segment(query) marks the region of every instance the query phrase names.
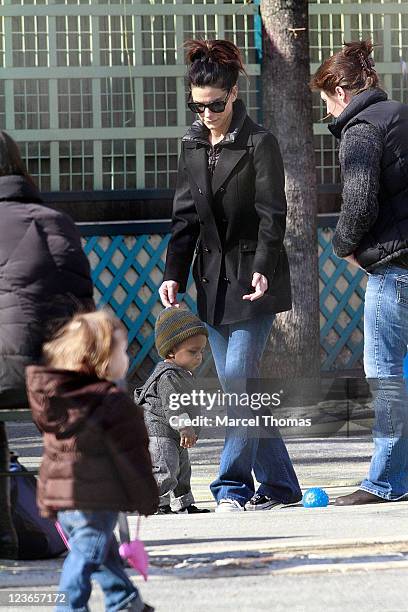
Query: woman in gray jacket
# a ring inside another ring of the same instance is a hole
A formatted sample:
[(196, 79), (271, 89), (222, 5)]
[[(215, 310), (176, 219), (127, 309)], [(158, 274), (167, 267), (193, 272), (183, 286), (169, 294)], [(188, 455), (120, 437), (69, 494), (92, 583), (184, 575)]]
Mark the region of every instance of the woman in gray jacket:
[(375, 447), (368, 475), (356, 492), (337, 498), (336, 504), (341, 506), (396, 501), (406, 498), (408, 494), (408, 399), (403, 373), (403, 361), (407, 352), (408, 338), (408, 106), (388, 99), (386, 94), (379, 86), (379, 80), (371, 57), (372, 45), (369, 41), (349, 43), (340, 51), (325, 61), (313, 77), (311, 87), (319, 91), (328, 111), (336, 119), (329, 126), (331, 133), (341, 141), (339, 154), (343, 181), (343, 199), (341, 212), (333, 240), (333, 248), (337, 255), (366, 270), (368, 277), (364, 313), (364, 368), (374, 399), (376, 418), (374, 430)]

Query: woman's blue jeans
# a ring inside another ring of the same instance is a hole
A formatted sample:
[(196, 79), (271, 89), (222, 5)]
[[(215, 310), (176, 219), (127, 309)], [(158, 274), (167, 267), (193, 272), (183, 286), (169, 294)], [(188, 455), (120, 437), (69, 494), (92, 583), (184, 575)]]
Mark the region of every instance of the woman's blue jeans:
[(408, 338), (408, 270), (387, 263), (369, 275), (365, 298), (364, 323), (364, 364), (365, 372), (374, 399), (375, 421), (373, 432), (374, 450), (368, 476), (361, 484), (362, 489), (388, 500), (396, 500), (408, 494), (408, 400), (407, 389), (403, 376), (403, 361), (407, 352)]
[[(212, 494), (217, 501), (225, 498), (236, 499), (242, 506), (255, 494), (252, 470), (260, 485), (258, 489), (259, 494), (266, 495), (283, 503), (293, 503), (299, 501), (302, 496), (298, 481), (285, 445), (277, 430), (272, 435), (259, 437), (255, 429), (250, 427), (244, 428), (227, 427), (225, 440), (220, 462), (219, 476), (210, 486)], [(213, 327), (207, 324), (210, 344), (222, 389), (226, 393), (248, 393), (255, 390), (256, 382), (259, 378), (260, 362), (275, 318), (273, 314), (241, 322)], [(248, 407), (246, 416), (253, 416)], [(234, 409), (229, 411), (233, 417)]]
[(96, 579), (105, 594), (105, 609), (109, 612), (121, 610), (131, 610), (135, 612), (142, 612), (144, 604), (137, 590), (128, 577), (124, 569), (122, 560), (119, 554), (117, 541), (113, 533), (119, 513), (108, 511), (85, 511), (76, 510), (58, 512), (58, 519), (69, 541), (70, 551), (64, 563), (59, 585), (59, 592), (67, 594), (69, 606), (58, 605), (56, 612), (70, 611), (83, 612), (88, 612), (88, 601), (92, 591), (91, 578)]

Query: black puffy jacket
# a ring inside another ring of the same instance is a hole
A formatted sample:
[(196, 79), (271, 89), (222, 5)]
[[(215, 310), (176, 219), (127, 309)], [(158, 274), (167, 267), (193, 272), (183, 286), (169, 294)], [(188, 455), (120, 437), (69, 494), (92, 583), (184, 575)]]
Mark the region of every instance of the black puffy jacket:
[(25, 366), (38, 360), (43, 342), (52, 322), (61, 322), (80, 309), (93, 310), (93, 289), (88, 261), (81, 247), (80, 236), (74, 223), (69, 217), (42, 204), (39, 193), (30, 181), (21, 176), (11, 175), (0, 177), (0, 407), (14, 407), (25, 400)]

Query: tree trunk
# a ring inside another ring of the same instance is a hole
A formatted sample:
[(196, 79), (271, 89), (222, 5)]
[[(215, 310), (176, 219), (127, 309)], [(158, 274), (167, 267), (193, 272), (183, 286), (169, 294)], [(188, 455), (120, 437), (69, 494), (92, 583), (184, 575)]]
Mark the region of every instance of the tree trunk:
[[(316, 173), (313, 139), (312, 104), (308, 83), (310, 74), (308, 24), (308, 0), (261, 0), (261, 14), (263, 22), (263, 48), (262, 79), (264, 124), (271, 129), (278, 139), (285, 167), (288, 210), (286, 238), (285, 242), (290, 264), (293, 300), (293, 311), (278, 315), (265, 355), (264, 366), (264, 375), (272, 378), (291, 379), (307, 379), (311, 384), (311, 388), (317, 388), (320, 375), (319, 306), (319, 291), (317, 245), (317, 206)], [(297, 389), (299, 395), (307, 402), (306, 384), (303, 389)], [(300, 28), (305, 30), (290, 31)]]

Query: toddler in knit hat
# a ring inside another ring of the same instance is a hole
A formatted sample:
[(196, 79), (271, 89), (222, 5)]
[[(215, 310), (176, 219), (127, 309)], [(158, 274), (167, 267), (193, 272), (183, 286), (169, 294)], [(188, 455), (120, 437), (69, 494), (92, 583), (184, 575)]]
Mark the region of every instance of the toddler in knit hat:
[(155, 327), (155, 342), (158, 353), (164, 360), (159, 362), (143, 386), (135, 390), (135, 401), (144, 408), (145, 423), (149, 434), (149, 449), (151, 454), (153, 469), (160, 495), (158, 514), (186, 513), (193, 514), (205, 512), (210, 510), (196, 508), (191, 488), (191, 467), (188, 449), (196, 444), (199, 432), (198, 428), (191, 425), (195, 418), (200, 415), (199, 407), (186, 401), (194, 388), (194, 370), (201, 364), (203, 352), (207, 342), (208, 332), (203, 322), (195, 315), (186, 309), (177, 307), (170, 307), (163, 310), (158, 316)]

